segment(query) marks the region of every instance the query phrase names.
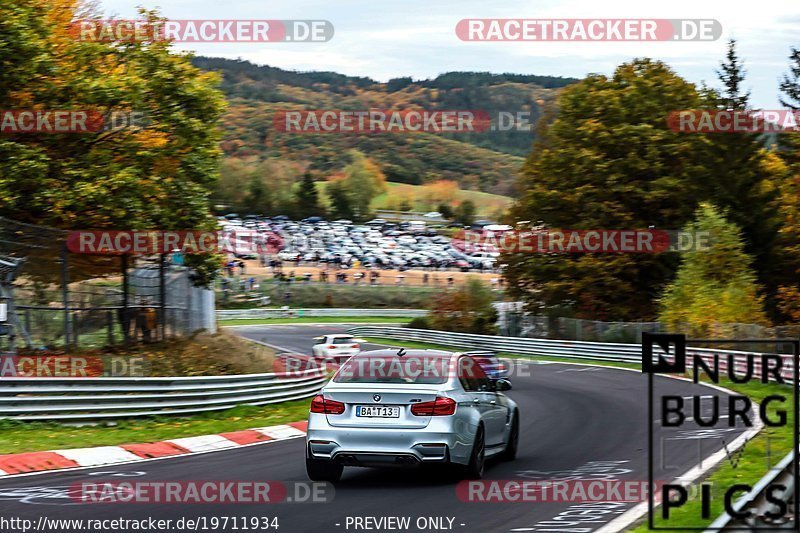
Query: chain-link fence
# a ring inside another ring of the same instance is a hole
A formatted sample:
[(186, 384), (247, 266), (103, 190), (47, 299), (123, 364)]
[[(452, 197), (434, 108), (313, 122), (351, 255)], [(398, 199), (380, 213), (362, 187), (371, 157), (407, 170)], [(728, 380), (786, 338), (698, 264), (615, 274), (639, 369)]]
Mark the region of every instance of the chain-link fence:
[(173, 263), (171, 256), (165, 254), (148, 257), (87, 255), (71, 253), (66, 245), (68, 231), (21, 223), (0, 217), (0, 258), (17, 264), (13, 281), (2, 285), (1, 298), (10, 305), (7, 321), (0, 326), (0, 343), (5, 338), (6, 352), (15, 345), (29, 349), (75, 347), (91, 348), (139, 342), (151, 342), (204, 329), (215, 329), (213, 292), (193, 286), (188, 268)]
[[(696, 335), (687, 328), (670, 328), (659, 322), (609, 322), (562, 317), (536, 316), (523, 312), (521, 304), (507, 303), (500, 309), (499, 334), (505, 336), (541, 338), (596, 342), (635, 344), (641, 343), (642, 332), (659, 333), (684, 333), (690, 336), (709, 338), (737, 340), (793, 338), (800, 337), (800, 325), (778, 326), (770, 327), (753, 324), (741, 324), (735, 323), (717, 324), (711, 328), (710, 334)], [(763, 350), (763, 344), (753, 343), (752, 347), (744, 345), (730, 348), (757, 351)], [(786, 352), (786, 346), (776, 345), (776, 353)]]
[(553, 338), (569, 340), (626, 343), (639, 343), (643, 332), (664, 332), (662, 325), (657, 322), (608, 322), (558, 317), (534, 316), (521, 313), (508, 313), (501, 328), (501, 334), (508, 336)]

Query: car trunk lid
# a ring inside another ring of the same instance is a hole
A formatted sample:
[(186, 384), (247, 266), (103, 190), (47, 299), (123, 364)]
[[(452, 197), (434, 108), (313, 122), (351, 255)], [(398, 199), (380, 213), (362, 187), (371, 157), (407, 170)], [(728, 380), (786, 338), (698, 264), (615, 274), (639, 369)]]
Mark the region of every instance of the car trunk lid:
[[(346, 408), (341, 415), (326, 415), (329, 425), (337, 427), (351, 427), (372, 428), (381, 427), (404, 428), (423, 428), (427, 426), (430, 420), (430, 416), (417, 416), (411, 413), (411, 406), (416, 403), (426, 402), (435, 400), (437, 395), (437, 389), (429, 387), (410, 387), (402, 386), (383, 389), (375, 386), (349, 386), (325, 389), (325, 398), (344, 403)], [(378, 406), (382, 409), (371, 409)]]

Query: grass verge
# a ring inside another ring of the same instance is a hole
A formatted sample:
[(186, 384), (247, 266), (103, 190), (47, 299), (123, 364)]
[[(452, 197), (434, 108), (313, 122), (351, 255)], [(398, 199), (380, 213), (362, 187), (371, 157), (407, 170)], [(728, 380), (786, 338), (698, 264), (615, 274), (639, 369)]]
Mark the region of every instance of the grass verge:
[[(776, 412), (783, 407), (787, 412), (786, 425), (779, 427), (766, 427), (757, 435), (747, 442), (740, 457), (736, 453), (724, 461), (701, 482), (711, 484), (711, 494), (710, 519), (701, 519), (702, 504), (698, 493), (680, 507), (671, 509), (669, 520), (663, 520), (661, 507), (656, 510), (655, 527), (678, 529), (705, 527), (724, 512), (723, 503), (725, 490), (735, 484), (746, 484), (753, 486), (792, 449), (792, 432), (794, 425), (794, 416), (791, 412), (792, 398), (791, 388), (777, 384), (750, 383), (743, 385), (724, 380), (720, 377), (719, 385), (738, 393), (746, 395), (759, 405), (769, 395), (781, 395), (786, 397), (786, 403), (782, 405), (772, 401), (768, 406), (767, 415), (770, 420), (777, 420)], [(651, 531), (646, 523), (641, 523), (632, 530), (637, 533)], [(738, 493), (736, 499), (744, 494)]]
[(223, 330), (213, 335), (203, 331), (184, 337), (180, 337), (149, 343), (134, 342), (128, 346), (121, 345), (96, 348), (87, 348), (83, 346), (66, 351), (56, 349), (47, 351), (20, 349), (19, 356), (66, 356), (95, 358), (99, 361), (109, 357), (121, 359), (134, 358), (144, 363), (134, 365), (137, 370), (135, 374), (126, 373), (121, 367), (118, 374), (113, 373), (115, 367), (105, 367), (103, 363), (87, 365), (86, 377), (136, 377), (143, 374), (143, 377), (170, 376), (211, 376), (273, 372), (275, 351), (271, 348), (240, 337), (229, 331)]
[(307, 419), (310, 399), (305, 399), (264, 406), (240, 406), (224, 411), (205, 413), (190, 417), (158, 417), (122, 420), (94, 426), (71, 427), (48, 422), (24, 422), (0, 419), (0, 454), (22, 453), (49, 450), (153, 442), (183, 437), (189, 437), (248, 429), (299, 421)]

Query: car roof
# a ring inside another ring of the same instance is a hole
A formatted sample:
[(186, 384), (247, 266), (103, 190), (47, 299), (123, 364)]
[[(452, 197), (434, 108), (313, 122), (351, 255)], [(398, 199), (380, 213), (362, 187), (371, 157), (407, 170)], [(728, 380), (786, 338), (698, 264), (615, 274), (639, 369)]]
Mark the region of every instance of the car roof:
[(338, 333), (336, 334), (329, 334), (326, 336), (333, 338), (342, 338), (340, 337), (349, 338), (354, 336), (351, 334), (342, 334)]
[(471, 351), (462, 352), (462, 355), (482, 357), (497, 357), (497, 353), (489, 350), (484, 351), (480, 350), (469, 350)]

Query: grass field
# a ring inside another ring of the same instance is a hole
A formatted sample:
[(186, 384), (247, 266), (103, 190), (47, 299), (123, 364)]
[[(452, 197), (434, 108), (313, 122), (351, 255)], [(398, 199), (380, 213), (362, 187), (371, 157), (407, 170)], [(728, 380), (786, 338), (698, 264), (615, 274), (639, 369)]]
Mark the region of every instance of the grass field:
[[(387, 192), (379, 195), (372, 201), (371, 210), (380, 209), (395, 210), (398, 206), (394, 204), (401, 198), (407, 198), (411, 200), (412, 210), (421, 212), (436, 210), (439, 201), (430, 202), (425, 200), (425, 186), (389, 182)], [(458, 190), (456, 194), (456, 201), (460, 202), (469, 199), (476, 205), (478, 217), (491, 217), (508, 208), (513, 201), (510, 197), (477, 191), (467, 190)], [(323, 193), (328, 182), (317, 182), (318, 190)], [(321, 194), (322, 201), (327, 202), (327, 195)]]

